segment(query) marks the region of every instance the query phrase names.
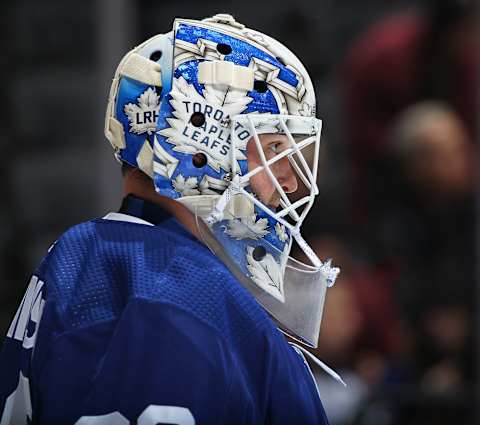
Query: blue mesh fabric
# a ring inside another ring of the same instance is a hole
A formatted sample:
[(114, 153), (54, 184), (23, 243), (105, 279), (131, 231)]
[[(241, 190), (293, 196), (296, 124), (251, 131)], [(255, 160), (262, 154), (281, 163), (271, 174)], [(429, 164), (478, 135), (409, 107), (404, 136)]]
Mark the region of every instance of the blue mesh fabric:
[[(102, 416), (109, 412), (119, 412), (132, 424), (148, 406), (181, 406), (189, 409), (198, 424), (278, 424), (289, 423), (328, 424), (313, 381), (303, 361), (287, 343), (252, 296), (240, 285), (214, 255), (185, 231), (175, 220), (170, 218), (155, 226), (104, 220), (95, 220), (73, 227), (60, 238), (35, 273), (46, 285), (46, 302), (32, 361), (31, 350), (24, 350), (20, 341), (7, 338), (5, 349), (0, 355), (0, 375), (7, 378), (0, 381), (0, 417), (6, 400), (17, 386), (20, 371), (30, 380), (33, 423), (61, 424), (77, 422), (80, 417)], [(21, 364), (24, 358), (29, 360), (28, 367)]]
[(188, 312), (214, 328), (227, 340), (244, 338), (255, 327), (265, 324), (271, 327), (271, 323), (264, 311), (251, 296), (212, 253), (183, 229), (174, 219), (169, 219), (157, 227), (102, 219), (90, 221), (71, 228), (58, 241), (49, 256), (44, 278), (48, 285), (49, 301), (54, 302), (59, 316), (65, 330), (84, 327), (118, 318), (130, 300), (140, 298), (174, 305)]

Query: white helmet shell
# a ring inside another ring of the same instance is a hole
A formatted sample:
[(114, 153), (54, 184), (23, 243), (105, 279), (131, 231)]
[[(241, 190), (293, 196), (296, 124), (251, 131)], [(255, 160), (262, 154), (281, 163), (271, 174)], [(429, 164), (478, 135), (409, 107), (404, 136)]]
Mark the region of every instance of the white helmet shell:
[[(158, 194), (183, 202), (198, 216), (205, 241), (246, 286), (286, 332), (309, 345), (316, 347), (326, 287), (334, 283), (338, 270), (320, 261), (301, 235), (301, 226), (318, 192), (316, 180), (320, 140), (321, 122), (315, 116), (315, 96), (311, 79), (299, 59), (285, 46), (269, 36), (247, 28), (229, 15), (221, 14), (201, 21), (176, 19), (171, 33), (155, 36), (127, 54), (118, 67), (113, 83), (107, 110), (105, 133), (115, 149), (118, 159), (139, 168), (152, 178)], [(251, 181), (261, 174), (268, 176), (270, 186), (279, 199), (274, 208), (257, 191)], [(277, 172), (280, 166), (289, 171), (303, 186), (303, 192), (297, 196), (291, 196)], [(311, 264), (303, 264), (289, 257), (293, 239), (305, 253)], [(283, 141), (272, 148), (265, 146), (265, 133)], [(258, 163), (253, 169), (246, 147), (257, 156)]]

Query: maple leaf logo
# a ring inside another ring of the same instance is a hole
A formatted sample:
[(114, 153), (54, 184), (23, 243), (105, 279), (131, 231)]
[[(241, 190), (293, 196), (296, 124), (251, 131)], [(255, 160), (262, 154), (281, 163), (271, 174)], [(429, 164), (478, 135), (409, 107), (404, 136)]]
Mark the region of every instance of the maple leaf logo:
[(156, 129), (156, 124), (158, 116), (160, 104), (160, 97), (152, 87), (150, 87), (137, 98), (138, 105), (131, 103), (124, 106), (124, 111), (127, 116), (130, 123), (130, 132), (137, 134), (144, 134), (142, 133), (152, 134)]
[[(206, 85), (202, 95), (182, 77), (175, 78), (170, 94), (171, 98), (169, 102), (172, 107), (172, 117), (166, 119), (169, 127), (163, 129), (158, 133), (165, 137), (166, 141), (174, 146), (174, 151), (192, 155), (198, 152), (203, 152), (207, 157), (207, 162), (217, 173), (221, 170), (230, 171), (230, 163), (231, 155), (229, 151), (231, 147), (229, 128), (224, 127), (224, 123), (233, 116), (242, 113), (253, 99), (247, 96), (248, 92), (219, 85)], [(240, 142), (235, 148), (235, 160), (246, 160), (244, 152), (248, 140), (250, 136), (248, 131), (242, 127), (236, 130), (244, 136), (239, 136)], [(205, 114), (205, 124), (199, 127), (190, 126), (190, 119), (194, 106)]]
[(268, 221), (265, 217), (256, 221), (256, 215), (249, 217), (241, 218), (239, 221), (238, 219), (230, 220), (224, 231), (229, 236), (238, 240), (247, 239), (252, 239), (256, 240), (262, 238), (269, 233), (268, 228)]
[(277, 236), (281, 242), (285, 242), (287, 241), (289, 237), (287, 232), (285, 226), (280, 224), (278, 221), (275, 226), (275, 231)]
[(196, 177), (186, 177), (179, 173), (176, 178), (172, 181), (173, 189), (185, 196), (190, 196), (202, 194), (203, 195), (218, 195), (220, 190), (222, 193), (226, 188), (227, 184), (224, 180), (218, 179), (205, 175), (199, 183)]
[(285, 301), (283, 286), (283, 278), (281, 265), (275, 261), (274, 257), (268, 252), (263, 259), (259, 261), (255, 260), (253, 256), (254, 247), (249, 246), (247, 249), (247, 268), (251, 274), (251, 279), (261, 288), (274, 297), (282, 302)]
[(197, 189), (198, 182), (196, 177), (191, 177), (185, 178), (182, 174), (178, 174), (176, 178), (172, 181), (173, 188), (178, 192), (182, 194), (182, 196), (190, 196), (197, 195), (201, 192)]

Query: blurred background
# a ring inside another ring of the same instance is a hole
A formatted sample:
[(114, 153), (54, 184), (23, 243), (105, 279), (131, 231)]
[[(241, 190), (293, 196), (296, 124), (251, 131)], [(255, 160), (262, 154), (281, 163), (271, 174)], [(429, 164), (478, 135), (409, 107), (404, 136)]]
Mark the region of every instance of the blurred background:
[(121, 197), (121, 172), (103, 135), (103, 119), (110, 82), (117, 64), (126, 51), (156, 33), (169, 31), (174, 17), (202, 18), (221, 12), (233, 14), (237, 20), (280, 40), (294, 51), (308, 68), (316, 86), (319, 117), (324, 120), (319, 198), (303, 230), (321, 258), (332, 258), (343, 270), (334, 288), (329, 289), (317, 355), (341, 373), (350, 386), (345, 390), (324, 373), (316, 376), (331, 425), (480, 425), (479, 366), (478, 260), (479, 256), (475, 176), (478, 145), (479, 54), (478, 5), (469, 0), (359, 0), (233, 1), (82, 0), (20, 0), (2, 3), (1, 25), (0, 152), (3, 162), (0, 172), (0, 273), (0, 333), (4, 336), (25, 290), (29, 276), (53, 241), (71, 225), (119, 208)]

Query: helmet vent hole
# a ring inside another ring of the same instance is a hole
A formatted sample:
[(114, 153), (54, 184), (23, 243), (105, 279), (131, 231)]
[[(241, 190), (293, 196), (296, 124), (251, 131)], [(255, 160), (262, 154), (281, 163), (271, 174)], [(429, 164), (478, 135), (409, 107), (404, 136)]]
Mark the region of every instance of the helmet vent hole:
[(265, 81), (257, 80), (254, 83), (254, 90), (260, 93), (264, 93), (268, 90), (268, 86), (266, 82)]
[(194, 112), (191, 116), (190, 121), (194, 127), (201, 127), (205, 122), (205, 117), (203, 113), (199, 112)]
[(151, 53), (149, 59), (155, 62), (156, 62), (161, 58), (163, 53), (159, 50), (158, 50)]
[(231, 53), (232, 51), (232, 49), (230, 45), (222, 43), (218, 43), (220, 44), (217, 44), (217, 50), (220, 54), (225, 55), (227, 55)]
[(197, 153), (192, 156), (192, 161), (193, 165), (197, 168), (201, 168), (204, 167), (207, 163), (207, 157), (204, 153), (200, 152)]
[(252, 253), (252, 255), (255, 261), (259, 261), (263, 260), (266, 255), (266, 250), (264, 246), (259, 246), (255, 247)]
[(276, 60), (282, 64), (284, 66), (286, 66), (285, 62), (282, 58), (278, 57), (276, 57)]

